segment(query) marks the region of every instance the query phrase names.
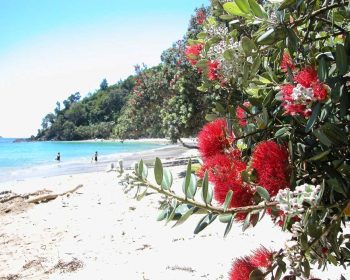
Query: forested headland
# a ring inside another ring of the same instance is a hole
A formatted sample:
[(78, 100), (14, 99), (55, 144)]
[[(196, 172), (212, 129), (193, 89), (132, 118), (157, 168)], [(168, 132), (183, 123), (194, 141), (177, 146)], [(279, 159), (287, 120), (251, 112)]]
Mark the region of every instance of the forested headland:
[(205, 121), (205, 117), (213, 106), (214, 102), (220, 101), (221, 89), (214, 89), (211, 94), (203, 94), (201, 86), (201, 75), (192, 67), (185, 54), (186, 47), (191, 40), (195, 40), (197, 35), (202, 31), (202, 24), (207, 12), (207, 8), (197, 8), (190, 20), (188, 29), (183, 38), (175, 43), (161, 54), (161, 64), (150, 68), (145, 65), (135, 66), (135, 74), (110, 86), (105, 78), (97, 91), (82, 98), (79, 92), (72, 94), (61, 103), (57, 102), (54, 111), (46, 115), (42, 121), (42, 125), (34, 139), (39, 140), (79, 140), (101, 138), (115, 138), (124, 139), (128, 138), (167, 137), (175, 141), (180, 137), (194, 136), (203, 125)]

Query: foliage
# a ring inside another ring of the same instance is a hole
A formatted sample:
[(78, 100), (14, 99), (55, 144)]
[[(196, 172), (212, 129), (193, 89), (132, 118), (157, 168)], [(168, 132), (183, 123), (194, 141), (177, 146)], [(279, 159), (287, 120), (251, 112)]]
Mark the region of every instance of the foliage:
[[(350, 236), (343, 233), (343, 228), (347, 226), (350, 206), (350, 153), (349, 148), (350, 110), (349, 78), (350, 46), (349, 26), (350, 8), (349, 1), (297, 1), (289, 0), (268, 2), (251, 0), (220, 1), (213, 0), (210, 14), (196, 38), (191, 38), (184, 52), (190, 64), (202, 75), (202, 83), (197, 89), (211, 94), (216, 91), (220, 97), (212, 114), (207, 116), (207, 120), (226, 119), (203, 128), (200, 138), (203, 166), (199, 174), (201, 185), (198, 189), (198, 179), (191, 171), (191, 160), (188, 165), (183, 185), (183, 196), (171, 192), (172, 177), (157, 158), (154, 171), (157, 184), (151, 184), (147, 179), (147, 166), (141, 161), (136, 165), (134, 175), (127, 178), (127, 184), (138, 186), (138, 198), (142, 198), (145, 188), (152, 188), (170, 197), (169, 202), (160, 214), (159, 219), (173, 220), (176, 215), (176, 225), (183, 223), (194, 213), (205, 213), (194, 232), (199, 232), (219, 217), (220, 221), (227, 224), (225, 235), (229, 233), (234, 220), (242, 221), (243, 230), (257, 224), (259, 219), (267, 213), (280, 228), (291, 233), (291, 239), (281, 251), (271, 252), (266, 266), (253, 264), (255, 257), (235, 261), (232, 270), (244, 274), (240, 279), (278, 279), (283, 276), (287, 279), (308, 279), (314, 266), (322, 268), (331, 264), (346, 266), (350, 263)], [(261, 262), (267, 253), (258, 255)], [(202, 201), (198, 201), (197, 190)], [(230, 279), (236, 279), (233, 272)], [(189, 112), (182, 109), (184, 115)]]

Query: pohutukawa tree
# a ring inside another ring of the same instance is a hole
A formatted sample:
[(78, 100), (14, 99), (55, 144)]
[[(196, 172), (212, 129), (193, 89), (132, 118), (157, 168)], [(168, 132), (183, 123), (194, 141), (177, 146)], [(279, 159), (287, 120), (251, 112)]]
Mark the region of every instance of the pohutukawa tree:
[[(196, 39), (191, 39), (184, 52), (189, 62), (202, 75), (202, 84), (198, 89), (208, 94), (219, 89), (227, 93), (226, 99), (215, 107), (207, 119), (211, 121), (204, 126), (198, 136), (199, 148), (202, 160), (201, 169), (193, 174), (190, 159), (183, 185), (183, 194), (176, 194), (171, 191), (172, 177), (170, 172), (163, 168), (160, 160), (156, 159), (154, 168), (156, 184), (147, 181), (147, 168), (142, 160), (136, 165), (134, 174), (128, 177), (127, 184), (137, 184), (139, 199), (146, 193), (144, 189), (153, 188), (169, 197), (169, 203), (160, 214), (159, 219), (173, 220), (175, 213), (180, 216), (176, 223), (181, 224), (189, 217), (200, 210), (206, 214), (199, 222), (194, 233), (200, 232), (218, 217), (220, 221), (227, 224), (225, 235), (230, 231), (233, 222), (241, 223), (244, 230), (257, 224), (266, 213), (282, 230), (290, 232), (291, 236), (285, 247), (276, 252), (260, 247), (249, 256), (243, 256), (235, 261), (229, 274), (229, 280), (260, 279), (284, 279), (310, 278), (312, 266), (322, 268), (329, 265), (348, 266), (350, 261), (350, 235), (343, 233), (350, 214), (350, 155), (349, 148), (350, 110), (350, 80), (349, 69), (350, 42), (349, 29), (350, 7), (349, 1), (270, 1), (242, 0), (228, 1), (212, 0), (210, 15), (203, 19), (202, 14), (198, 16), (203, 26)], [(201, 201), (194, 195), (200, 191)]]

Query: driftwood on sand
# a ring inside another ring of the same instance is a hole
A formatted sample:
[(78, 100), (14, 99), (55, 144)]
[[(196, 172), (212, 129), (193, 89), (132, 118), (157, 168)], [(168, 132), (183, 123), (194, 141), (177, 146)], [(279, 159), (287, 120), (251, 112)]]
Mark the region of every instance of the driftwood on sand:
[(72, 189), (62, 193), (55, 194), (49, 193), (51, 194), (45, 194), (32, 198), (29, 199), (25, 202), (31, 203), (35, 203), (44, 202), (55, 199), (59, 196), (63, 196), (68, 194), (76, 192), (79, 189), (83, 187), (83, 185), (81, 184)]

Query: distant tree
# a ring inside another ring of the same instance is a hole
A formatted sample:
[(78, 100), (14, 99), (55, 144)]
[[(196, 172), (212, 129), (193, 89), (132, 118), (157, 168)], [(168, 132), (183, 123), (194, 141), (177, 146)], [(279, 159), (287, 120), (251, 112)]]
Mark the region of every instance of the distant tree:
[(108, 83), (106, 79), (103, 79), (100, 85), (100, 89), (102, 90), (106, 90), (108, 87)]
[(43, 129), (47, 129), (48, 128), (54, 123), (55, 119), (55, 115), (52, 113), (47, 114), (43, 119), (42, 122), (42, 124), (41, 124)]
[(57, 101), (56, 104), (56, 109), (55, 107), (54, 111), (57, 116), (60, 112), (61, 110), (61, 105), (59, 101)]

